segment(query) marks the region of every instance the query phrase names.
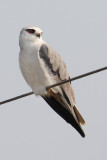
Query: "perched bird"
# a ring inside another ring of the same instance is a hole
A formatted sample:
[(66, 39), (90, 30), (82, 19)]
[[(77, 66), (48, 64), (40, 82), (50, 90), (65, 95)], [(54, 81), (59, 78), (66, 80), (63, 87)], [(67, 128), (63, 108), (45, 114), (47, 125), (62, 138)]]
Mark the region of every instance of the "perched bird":
[(85, 136), (83, 129), (82, 131), (81, 124), (85, 125), (85, 122), (83, 118), (79, 112), (76, 106), (74, 92), (70, 83), (70, 82), (64, 84), (47, 90), (46, 89), (47, 86), (57, 83), (70, 78), (70, 77), (65, 64), (63, 60), (46, 42), (42, 40), (42, 30), (36, 27), (26, 27), (21, 30), (19, 38), (20, 53), (19, 54), (19, 63), (22, 74), (24, 78), (28, 84), (32, 89), (35, 95), (39, 95), (49, 104), (51, 108), (61, 116), (65, 121), (69, 123), (79, 132), (82, 137), (86, 137)]

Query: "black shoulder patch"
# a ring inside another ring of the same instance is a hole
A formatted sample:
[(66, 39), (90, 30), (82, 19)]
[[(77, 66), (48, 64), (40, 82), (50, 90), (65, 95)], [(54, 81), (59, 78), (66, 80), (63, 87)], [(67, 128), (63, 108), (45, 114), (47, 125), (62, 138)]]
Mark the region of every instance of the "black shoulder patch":
[(40, 49), (39, 52), (40, 58), (45, 59), (47, 59), (48, 55), (48, 47), (47, 46), (43, 44)]
[(57, 73), (53, 71), (52, 65), (50, 61), (50, 59), (48, 55), (48, 47), (47, 46), (43, 44), (40, 49), (39, 52), (40, 59), (41, 57), (45, 63), (45, 64), (51, 71), (54, 75)]
[(56, 70), (56, 71), (53, 70), (53, 66), (51, 65), (55, 65), (51, 63), (50, 60), (48, 47), (44, 44), (43, 44), (40, 49), (39, 51), (39, 55), (42, 60), (43, 58), (43, 62), (44, 61), (46, 66), (49, 68), (53, 75), (57, 75), (58, 77), (61, 81), (65, 80), (66, 79), (61, 79), (60, 74), (59, 66)]
[(50, 61), (50, 59), (48, 55), (48, 47), (47, 46), (43, 44), (40, 49), (39, 51), (39, 55), (41, 59), (42, 58), (48, 68), (49, 68), (53, 75), (57, 75), (59, 78), (61, 80), (59, 72), (59, 68), (56, 69), (58, 70), (54, 71), (52, 65)]

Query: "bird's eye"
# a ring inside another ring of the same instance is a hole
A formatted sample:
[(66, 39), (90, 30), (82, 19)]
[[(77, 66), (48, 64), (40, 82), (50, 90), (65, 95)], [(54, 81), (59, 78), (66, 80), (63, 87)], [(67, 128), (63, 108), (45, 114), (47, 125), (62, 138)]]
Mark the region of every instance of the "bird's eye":
[(35, 30), (33, 29), (26, 29), (27, 32), (33, 34), (35, 33)]

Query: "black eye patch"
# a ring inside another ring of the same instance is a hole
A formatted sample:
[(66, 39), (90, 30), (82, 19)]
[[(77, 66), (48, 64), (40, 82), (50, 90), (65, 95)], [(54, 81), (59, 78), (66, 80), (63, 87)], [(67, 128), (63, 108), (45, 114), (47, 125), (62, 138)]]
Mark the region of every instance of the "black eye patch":
[(27, 32), (31, 34), (34, 34), (35, 32), (35, 30), (33, 29), (26, 29)]

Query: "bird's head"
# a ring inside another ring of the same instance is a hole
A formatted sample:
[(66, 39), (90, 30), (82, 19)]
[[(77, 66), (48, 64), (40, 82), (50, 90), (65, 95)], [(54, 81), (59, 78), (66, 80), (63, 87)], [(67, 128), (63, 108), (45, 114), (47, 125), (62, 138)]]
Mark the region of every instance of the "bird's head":
[(38, 42), (41, 38), (42, 34), (43, 33), (41, 29), (37, 27), (26, 27), (22, 29), (20, 33), (19, 39), (19, 43), (28, 42), (35, 42), (37, 40)]

